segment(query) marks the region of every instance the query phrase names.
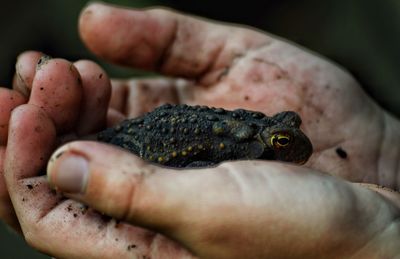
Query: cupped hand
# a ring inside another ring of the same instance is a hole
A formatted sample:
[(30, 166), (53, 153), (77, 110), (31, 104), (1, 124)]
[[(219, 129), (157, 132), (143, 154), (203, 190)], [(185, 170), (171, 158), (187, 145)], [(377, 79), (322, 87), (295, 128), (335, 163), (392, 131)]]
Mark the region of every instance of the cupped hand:
[[(215, 168), (179, 171), (147, 164), (130, 153), (102, 144), (90, 142), (75, 142), (58, 149), (48, 167), (48, 175), (50, 182), (60, 190), (65, 191), (68, 197), (81, 201), (110, 216), (163, 234), (174, 240), (200, 258), (385, 258), (398, 254), (398, 219), (400, 205), (398, 193), (389, 192), (387, 198), (368, 189), (307, 168), (274, 162), (248, 161), (224, 163)], [(166, 251), (157, 247), (161, 242), (155, 242), (152, 257), (168, 258), (171, 254), (163, 255)], [(176, 253), (171, 258), (179, 258), (183, 256)]]
[[(307, 165), (313, 168), (354, 181), (374, 183), (394, 188), (399, 184), (397, 163), (400, 143), (399, 123), (373, 102), (363, 91), (353, 77), (336, 65), (294, 45), (272, 36), (246, 28), (236, 27), (213, 23), (157, 9), (144, 11), (124, 10), (94, 4), (83, 11), (80, 21), (81, 36), (87, 45), (95, 54), (117, 64), (156, 71), (168, 76), (186, 78), (189, 85), (182, 83), (169, 89), (171, 93), (177, 96), (177, 102), (192, 104), (202, 104), (233, 109), (238, 107), (261, 111), (269, 115), (285, 110), (293, 110), (299, 113), (303, 119), (302, 127), (313, 143), (315, 153)], [(124, 107), (129, 116), (147, 111), (155, 106), (147, 101), (161, 96), (157, 88), (149, 92), (141, 88), (127, 87), (125, 89), (141, 93), (143, 98), (138, 101), (128, 97), (125, 103), (134, 102), (133, 106)]]
[[(1, 137), (6, 140), (5, 153), (1, 153), (7, 187), (22, 232), (27, 241), (40, 251), (62, 258), (100, 258), (118, 258), (153, 255), (153, 250), (161, 249), (167, 257), (169, 253), (187, 258), (191, 257), (186, 250), (178, 248), (176, 243), (150, 231), (111, 219), (78, 202), (65, 198), (50, 188), (45, 175), (46, 166), (51, 154), (60, 143), (96, 132), (105, 127), (106, 117), (111, 89), (110, 82), (104, 71), (93, 62), (83, 60), (73, 63), (60, 59), (40, 58), (43, 54), (35, 52), (25, 52), (19, 58), (17, 64), (17, 78), (14, 83), (14, 90), (4, 90), (4, 93), (12, 93), (21, 97), (21, 104), (8, 104), (13, 110), (7, 124), (8, 134), (3, 133)], [(8, 210), (4, 220), (15, 222), (13, 210)], [(3, 199), (3, 204), (7, 206), (7, 199)], [(7, 189), (2, 189), (5, 198)], [(154, 244), (160, 241), (160, 245)]]
[[(70, 64), (50, 70), (46, 68), (58, 60), (49, 60), (35, 72), (33, 62), (20, 67), (15, 88), (30, 100), (14, 111), (10, 123), (10, 134), (4, 161), (8, 188), (24, 235), (33, 246), (56, 257), (145, 256), (168, 258), (199, 256), (221, 258), (271, 256), (319, 256), (328, 252), (334, 256), (362, 254), (387, 243), (397, 225), (398, 198), (396, 193), (378, 189), (384, 196), (309, 169), (267, 162), (240, 162), (224, 164), (216, 168), (182, 173), (143, 164), (132, 155), (100, 144), (76, 143), (63, 147), (63, 156), (55, 155), (49, 171), (52, 184), (63, 191), (83, 193), (69, 195), (111, 216), (154, 231), (150, 231), (103, 217), (73, 200), (64, 199), (50, 191), (40, 172), (57, 143), (67, 132), (82, 135), (99, 130), (103, 125), (108, 102), (98, 100), (95, 95), (102, 91), (101, 100), (107, 100), (107, 78), (98, 67), (86, 70)], [(312, 168), (352, 180), (378, 183), (391, 187), (396, 185), (396, 169), (392, 159), (397, 159), (397, 150), (391, 145), (399, 139), (395, 132), (398, 123), (371, 101), (349, 75), (334, 65), (285, 42), (252, 30), (216, 24), (162, 10), (135, 11), (92, 4), (82, 13), (80, 24), (81, 36), (92, 51), (112, 62), (155, 71), (185, 80), (167, 79), (124, 82), (115, 82), (107, 121), (112, 124), (124, 118), (138, 115), (164, 102), (176, 102), (258, 110), (270, 114), (283, 110), (296, 110), (303, 117), (303, 128), (313, 142), (316, 152), (307, 165)], [(63, 165), (70, 155), (83, 157), (76, 164), (90, 169), (84, 178), (78, 167)], [(63, 171), (84, 180), (87, 185), (76, 187), (77, 178), (62, 178)], [(348, 157), (339, 157), (335, 150), (339, 147), (345, 151)], [(177, 241), (179, 245), (159, 234), (154, 233), (161, 233)], [(105, 85), (96, 87), (96, 78)], [(40, 95), (42, 86), (50, 90)]]

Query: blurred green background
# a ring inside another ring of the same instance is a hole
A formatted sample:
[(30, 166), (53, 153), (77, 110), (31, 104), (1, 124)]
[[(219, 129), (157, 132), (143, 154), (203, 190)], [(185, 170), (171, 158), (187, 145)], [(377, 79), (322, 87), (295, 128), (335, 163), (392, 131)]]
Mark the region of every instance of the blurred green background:
[[(400, 0), (324, 0), (279, 0), (217, 1), (207, 0), (199, 1), (175, 0), (116, 0), (106, 2), (135, 7), (165, 6), (218, 20), (249, 25), (291, 40), (325, 56), (346, 68), (359, 80), (366, 91), (385, 108), (400, 117), (400, 74), (397, 70), (400, 66)], [(13, 0), (0, 3), (0, 85), (10, 87), (17, 55), (24, 50), (33, 49), (42, 51), (54, 57), (62, 57), (72, 60), (88, 58), (98, 61), (109, 73), (112, 77), (126, 77), (142, 75), (141, 71), (134, 71), (107, 64), (97, 59), (85, 49), (79, 38), (77, 30), (77, 22), (80, 11), (88, 1), (82, 0), (43, 0), (31, 1)], [(0, 258), (50, 258), (30, 249), (19, 236), (12, 234), (0, 225)]]

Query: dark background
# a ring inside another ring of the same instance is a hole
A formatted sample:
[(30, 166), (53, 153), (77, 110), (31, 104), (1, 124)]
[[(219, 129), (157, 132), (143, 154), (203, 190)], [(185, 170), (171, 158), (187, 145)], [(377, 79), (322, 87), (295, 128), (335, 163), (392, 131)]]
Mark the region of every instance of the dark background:
[[(400, 74), (397, 70), (400, 66), (400, 0), (324, 0), (266, 0), (262, 1), (250, 0), (233, 2), (204, 0), (200, 1), (174, 0), (115, 0), (106, 2), (135, 7), (165, 6), (218, 20), (248, 25), (264, 30), (297, 43), (334, 61), (349, 70), (360, 82), (364, 88), (379, 104), (399, 117), (400, 113)], [(72, 60), (87, 58), (96, 60), (107, 70), (112, 77), (128, 77), (142, 75), (141, 71), (134, 71), (110, 65), (98, 60), (85, 49), (78, 36), (77, 23), (80, 11), (86, 4), (86, 0), (71, 1), (65, 0), (45, 0), (29, 1), (13, 0), (0, 4), (0, 85), (10, 87), (17, 55), (22, 51), (32, 49), (42, 51), (54, 57), (62, 57)], [(18, 235), (12, 234), (0, 225), (0, 258), (49, 258), (31, 250)]]

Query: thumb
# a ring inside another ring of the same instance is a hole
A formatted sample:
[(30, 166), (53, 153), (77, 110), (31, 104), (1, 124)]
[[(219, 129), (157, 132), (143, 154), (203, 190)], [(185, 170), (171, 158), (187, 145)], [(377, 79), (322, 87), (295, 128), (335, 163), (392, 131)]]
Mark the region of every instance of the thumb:
[(190, 180), (186, 172), (182, 173), (177, 170), (172, 170), (151, 165), (143, 161), (136, 156), (113, 146), (87, 141), (71, 142), (58, 149), (53, 155), (48, 165), (47, 172), (48, 179), (53, 188), (64, 193), (69, 197), (76, 199), (110, 216), (141, 226), (160, 231), (167, 228), (170, 230), (179, 224), (180, 215), (185, 216), (185, 200), (196, 198), (180, 195), (181, 191), (195, 195), (195, 189), (191, 188), (192, 183), (195, 179)]

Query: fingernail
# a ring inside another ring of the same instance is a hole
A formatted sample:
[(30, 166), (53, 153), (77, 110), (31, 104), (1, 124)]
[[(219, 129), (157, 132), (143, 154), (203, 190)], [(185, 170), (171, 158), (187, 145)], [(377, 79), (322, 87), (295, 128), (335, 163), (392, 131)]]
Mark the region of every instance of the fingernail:
[(83, 194), (86, 188), (89, 169), (88, 161), (83, 157), (78, 155), (72, 154), (62, 154), (59, 158), (55, 160), (53, 165), (49, 166), (48, 174), (50, 183), (58, 190), (64, 192), (74, 194)]

